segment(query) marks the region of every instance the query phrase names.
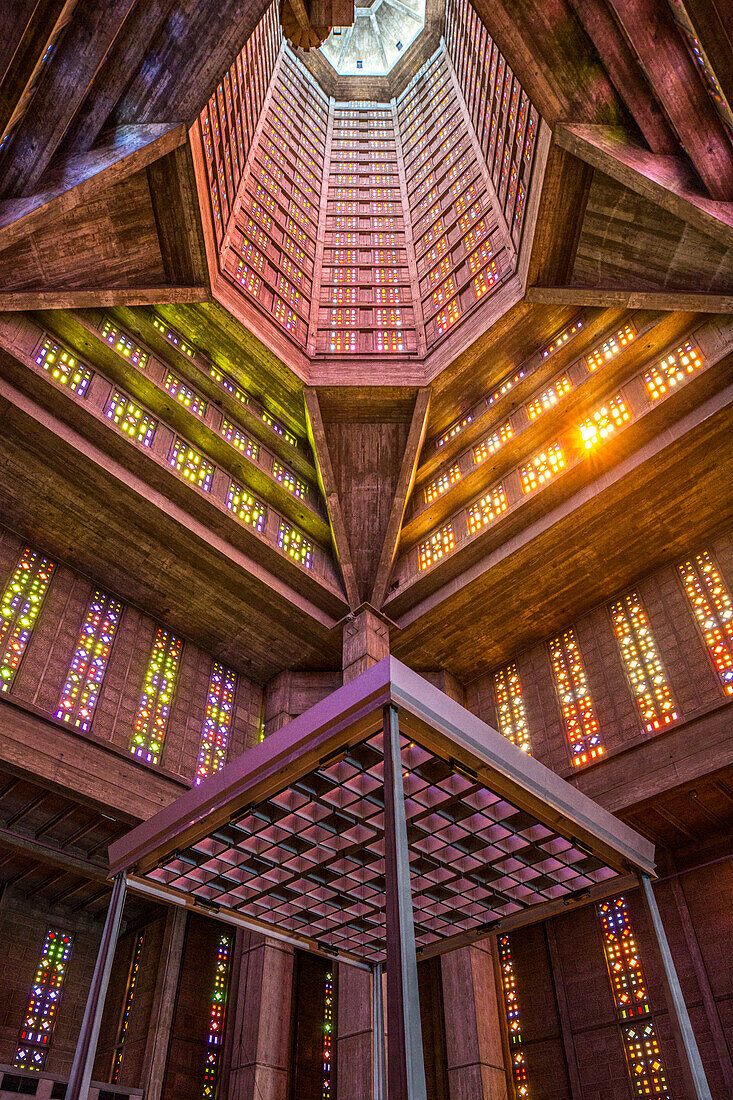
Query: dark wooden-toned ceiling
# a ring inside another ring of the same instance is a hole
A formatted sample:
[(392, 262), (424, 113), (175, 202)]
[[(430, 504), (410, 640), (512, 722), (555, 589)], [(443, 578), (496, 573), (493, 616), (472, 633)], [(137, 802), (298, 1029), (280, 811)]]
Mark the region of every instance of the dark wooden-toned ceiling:
[[(285, 668), (339, 667), (339, 617), (359, 600), (385, 594), (404, 513), (407, 545), (425, 532), (406, 505), (414, 479), (421, 486), (443, 459), (425, 446), (582, 312), (587, 343), (626, 318), (656, 316), (669, 339), (692, 329), (703, 316), (733, 314), (733, 141), (725, 110), (733, 94), (730, 21), (721, 0), (684, 0), (710, 67), (702, 71), (667, 0), (473, 0), (475, 8), (552, 132), (533, 237), (526, 240), (526, 295), (454, 361), (445, 361), (421, 404), (416, 385), (359, 387), (313, 385), (331, 473), (326, 495), (335, 558), (344, 579), (344, 592), (316, 592), (306, 579), (293, 599), (246, 574), (230, 560), (13, 406), (5, 403), (0, 433), (4, 489), (0, 519), (262, 681)], [(0, 55), (0, 311), (27, 311), (80, 354), (89, 354), (83, 310), (99, 307), (159, 354), (171, 354), (154, 328), (150, 306), (301, 437), (313, 432), (314, 403), (300, 378), (212, 297), (188, 129), (264, 12), (267, 0), (231, 0), (19, 0), (7, 15)], [(467, 680), (657, 563), (728, 520), (729, 416), (723, 408), (716, 416), (468, 584), (425, 583), (422, 604), (396, 593), (384, 609), (402, 621), (418, 605), (424, 610), (392, 634), (396, 655), (419, 668), (442, 666)], [(316, 440), (312, 474), (329, 481)], [(428, 514), (439, 525), (452, 505), (439, 504)], [(317, 603), (321, 621), (304, 607), (309, 599)], [(48, 411), (63, 399), (49, 390)], [(710, 79), (718, 81), (718, 102), (709, 92)]]

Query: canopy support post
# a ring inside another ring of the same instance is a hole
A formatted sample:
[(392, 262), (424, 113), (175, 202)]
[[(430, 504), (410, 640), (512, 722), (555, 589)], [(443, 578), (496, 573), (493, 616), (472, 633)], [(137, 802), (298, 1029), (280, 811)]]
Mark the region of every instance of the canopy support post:
[(712, 1096), (702, 1063), (696, 1039), (682, 991), (667, 937), (649, 876), (641, 873), (640, 878), (643, 893), (663, 963), (669, 1010), (676, 1023), (681, 1042), (680, 1056), (695, 1100), (712, 1100)]
[(384, 753), (385, 842), (387, 973), (387, 1060), (388, 1096), (401, 1100), (427, 1100), (418, 985), (412, 897), (411, 890), (398, 711), (392, 703), (383, 709)]
[(373, 1044), (373, 1100), (386, 1100), (385, 1085), (385, 1037), (383, 991), (382, 981), (383, 975), (383, 963), (377, 963), (372, 968), (372, 1022)]
[(124, 906), (126, 890), (126, 874), (120, 871), (115, 877), (107, 914), (74, 1057), (66, 1094), (67, 1100), (86, 1100), (89, 1090), (104, 1005)]

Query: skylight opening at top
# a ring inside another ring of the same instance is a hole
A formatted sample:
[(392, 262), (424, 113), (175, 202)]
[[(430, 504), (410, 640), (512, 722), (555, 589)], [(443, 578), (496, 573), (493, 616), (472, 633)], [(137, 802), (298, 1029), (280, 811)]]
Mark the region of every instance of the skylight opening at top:
[(370, 3), (355, 7), (355, 18), (352, 27), (335, 27), (321, 48), (321, 52), (340, 76), (383, 76), (389, 73), (424, 28), (425, 22), (425, 0), (374, 0)]

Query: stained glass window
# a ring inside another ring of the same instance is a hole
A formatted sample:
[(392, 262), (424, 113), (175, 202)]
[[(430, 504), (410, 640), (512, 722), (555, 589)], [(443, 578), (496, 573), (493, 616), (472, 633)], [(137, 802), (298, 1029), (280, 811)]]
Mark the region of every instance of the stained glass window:
[(468, 414), (452, 425), (436, 442), (437, 448), (441, 447), (463, 431), (468, 424), (471, 423), (473, 418), (471, 414)]
[(210, 1007), (208, 1032), (201, 1093), (202, 1100), (215, 1100), (218, 1090), (221, 1056), (228, 992), (232, 943), (231, 934), (225, 933), (219, 937)]
[(137, 367), (145, 368), (149, 359), (149, 353), (142, 348), (113, 323), (109, 318), (104, 318), (101, 327), (101, 334), (104, 340), (119, 354)]
[(275, 459), (273, 466), (273, 476), (275, 480), (279, 482), (294, 495), (300, 499), (305, 499), (307, 492), (307, 486), (293, 474), (291, 470)]
[(114, 390), (105, 410), (105, 415), (124, 433), (134, 440), (146, 447), (151, 447), (157, 426), (157, 421), (123, 393), (118, 390)]
[(278, 548), (295, 560), (307, 568), (313, 568), (313, 544), (301, 533), (281, 518), (278, 534)]
[(530, 420), (536, 419), (555, 405), (565, 395), (573, 388), (567, 376), (563, 376), (527, 404), (527, 412)]
[(177, 678), (182, 645), (182, 641), (160, 627), (156, 633), (143, 685), (143, 690), (130, 746), (130, 753), (150, 764), (159, 764)]
[(526, 752), (531, 755), (529, 738), (520, 680), (516, 664), (512, 663), (494, 674), (494, 688), (499, 728), (503, 736)]
[(522, 1037), (515, 977), (509, 938), (505, 935), (500, 935), (497, 940), (505, 1010), (512, 1068), (512, 1074), (517, 1096), (521, 1100), (529, 1100), (530, 1096), (524, 1054), (522, 1047)]
[(513, 429), (511, 423), (507, 422), (495, 431), (488, 437), (474, 448), (473, 453), (473, 458), (475, 465), (483, 462), (489, 455), (494, 453), (499, 450), (501, 446), (511, 438), (513, 434)]
[(733, 695), (733, 600), (716, 565), (707, 551), (703, 551), (679, 566), (680, 575), (707, 648), (712, 659), (726, 694)]
[(332, 1087), (332, 1053), (333, 1031), (333, 996), (334, 992), (333, 981), (333, 973), (330, 969), (325, 976), (324, 1001), (324, 1014), (323, 1063), (323, 1075), (322, 1100), (332, 1100), (333, 1096)]
[(627, 1062), (629, 1075), (634, 1096), (646, 1100), (671, 1100), (659, 1044), (648, 998), (643, 971), (625, 899), (619, 897), (601, 902), (598, 907), (603, 932), (605, 955)]
[(614, 334), (610, 336), (600, 345), (592, 350), (586, 357), (586, 362), (589, 370), (594, 371), (601, 367), (607, 362), (616, 357), (636, 336), (636, 328), (630, 323), (625, 325)]
[(547, 345), (541, 351), (541, 356), (543, 360), (547, 358), (553, 354), (566, 343), (583, 328), (583, 323), (581, 319), (566, 328)]
[(689, 340), (643, 373), (643, 380), (650, 398), (655, 401), (664, 396), (669, 390), (685, 381), (687, 377), (701, 367), (703, 362), (701, 353)]
[(195, 780), (196, 784), (219, 771), (226, 762), (237, 680), (235, 672), (214, 661), (209, 683), (205, 716)]
[(263, 422), (273, 431), (284, 439), (293, 446), (297, 446), (298, 440), (290, 433), (276, 420), (268, 413), (263, 410), (260, 415)]
[(5, 588), (0, 605), (0, 692), (7, 693), (10, 689), (39, 613), (56, 564), (27, 547), (23, 553)]
[(266, 516), (266, 507), (263, 502), (254, 497), (241, 485), (232, 481), (227, 492), (226, 507), (245, 523), (253, 527), (260, 532), (264, 531)]
[(678, 718), (673, 698), (649, 624), (638, 595), (635, 591), (612, 605), (611, 612), (614, 630), (627, 676), (646, 730), (650, 732)]
[(425, 498), (427, 503), (430, 503), (448, 490), (454, 484), (460, 479), (461, 475), (459, 464), (454, 464), (447, 470), (442, 473), (432, 482), (425, 488)]
[(530, 463), (520, 468), (520, 477), (521, 485), (523, 493), (529, 493), (553, 477), (565, 467), (565, 457), (562, 449), (558, 443), (548, 445), (547, 449), (534, 457)]
[(15, 1067), (40, 1071), (44, 1069), (55, 1025), (69, 958), (72, 950), (73, 938), (71, 934), (57, 929), (48, 929), (31, 990), (14, 1063)]
[(565, 731), (571, 753), (572, 765), (580, 766), (600, 757), (604, 752), (595, 716), (578, 645), (573, 631), (569, 630), (551, 641), (550, 652), (556, 687), (560, 703)]
[(166, 373), (164, 384), (165, 389), (190, 411), (199, 417), (204, 417), (207, 410), (207, 402), (171, 372)]
[(95, 590), (85, 616), (76, 648), (61, 695), (56, 717), (69, 724), (86, 731), (90, 728), (115, 634), (122, 612), (122, 605), (101, 591)]
[(132, 953), (126, 986), (121, 1018), (119, 1024), (116, 1044), (114, 1053), (112, 1071), (112, 1082), (117, 1083), (123, 1058), (124, 1044), (128, 1029), (142, 953), (144, 938), (144, 933), (140, 932), (136, 938)]
[(178, 436), (174, 442), (169, 458), (169, 464), (186, 479), (207, 493), (210, 491), (214, 473), (214, 466), (207, 461), (201, 453)]
[(460, 316), (460, 307), (457, 299), (454, 299), (447, 307), (439, 312), (436, 316), (436, 327), (438, 335), (442, 334), (458, 320)]
[(508, 508), (506, 495), (503, 485), (499, 483), (467, 509), (467, 525), (470, 533), (475, 533), (494, 520)]
[(607, 438), (630, 420), (630, 411), (620, 394), (609, 399), (580, 424), (579, 431), (586, 449), (590, 449)]
[(35, 362), (50, 374), (57, 383), (69, 389), (79, 397), (84, 397), (94, 374), (86, 365), (82, 363), (67, 349), (63, 348), (50, 338), (46, 338), (36, 353)]
[(260, 451), (260, 445), (248, 436), (236, 425), (226, 418), (223, 418), (220, 431), (222, 436), (233, 446), (235, 447), (248, 457), (256, 461), (258, 459)]
[(171, 328), (158, 316), (154, 316), (153, 321), (154, 326), (165, 338), (170, 343), (189, 359), (194, 359), (196, 355), (196, 350), (179, 335), (175, 330)]
[(420, 571), (427, 569), (455, 548), (455, 538), (452, 523), (447, 525), (430, 535), (428, 539), (418, 547), (418, 563)]

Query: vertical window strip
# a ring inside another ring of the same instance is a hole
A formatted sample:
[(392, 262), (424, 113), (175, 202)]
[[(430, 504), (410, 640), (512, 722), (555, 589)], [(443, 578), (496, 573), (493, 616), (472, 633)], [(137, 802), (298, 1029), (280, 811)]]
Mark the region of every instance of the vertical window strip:
[(200, 1097), (204, 1100), (215, 1100), (218, 1091), (222, 1043), (226, 1012), (226, 1008), (229, 980), (232, 939), (230, 935), (225, 933), (220, 936), (218, 943), (213, 987), (210, 1004), (209, 1023), (202, 1087)]
[(85, 731), (90, 728), (122, 609), (122, 605), (97, 589), (93, 595), (85, 616), (76, 648), (61, 695), (56, 717), (67, 723)]
[(673, 698), (649, 624), (638, 595), (634, 591), (612, 605), (611, 610), (614, 631), (626, 673), (646, 731), (650, 732), (678, 718)]
[(530, 743), (520, 680), (516, 664), (512, 663), (494, 674), (494, 687), (498, 719), (501, 735), (531, 756)]
[(601, 741), (577, 641), (573, 631), (569, 630), (551, 641), (550, 652), (556, 687), (560, 702), (564, 726), (571, 753), (571, 758), (573, 766), (581, 766), (603, 755), (604, 749)]
[(671, 1100), (659, 1044), (648, 998), (639, 955), (625, 899), (618, 897), (598, 904), (598, 912), (603, 930), (605, 955), (628, 1067), (634, 1097), (656, 1100)]
[(130, 753), (149, 764), (159, 764), (177, 678), (182, 644), (181, 640), (159, 627), (156, 634), (144, 681), (143, 691), (130, 745)]
[(708, 551), (704, 551), (678, 566), (684, 588), (708, 651), (726, 694), (733, 695), (733, 601), (720, 573)]
[(55, 568), (55, 563), (26, 547), (5, 588), (0, 605), (0, 693), (7, 693), (11, 687), (40, 611)]
[(214, 662), (209, 683), (205, 716), (195, 781), (197, 785), (220, 770), (226, 762), (237, 681), (236, 673), (217, 662)]
[(57, 1017), (63, 987), (73, 943), (73, 935), (57, 929), (48, 929), (31, 990), (14, 1063), (15, 1067), (40, 1071), (44, 1069)]
[(145, 934), (141, 932), (137, 937), (131, 958), (122, 1013), (119, 1025), (112, 1070), (112, 1083), (118, 1083), (119, 1074), (123, 1059), (124, 1045), (129, 1025), (130, 1015), (133, 1003), (137, 978), (139, 970)]
[(516, 986), (509, 937), (505, 935), (499, 935), (498, 942), (500, 968), (512, 1068), (512, 1074), (517, 1096), (521, 1100), (529, 1100), (530, 1096), (524, 1053), (522, 1047), (522, 1035)]
[(334, 988), (333, 983), (333, 971), (329, 970), (325, 976), (324, 1003), (323, 1073), (322, 1100), (332, 1100), (333, 1096), (332, 1087), (332, 1069), (333, 1017)]

